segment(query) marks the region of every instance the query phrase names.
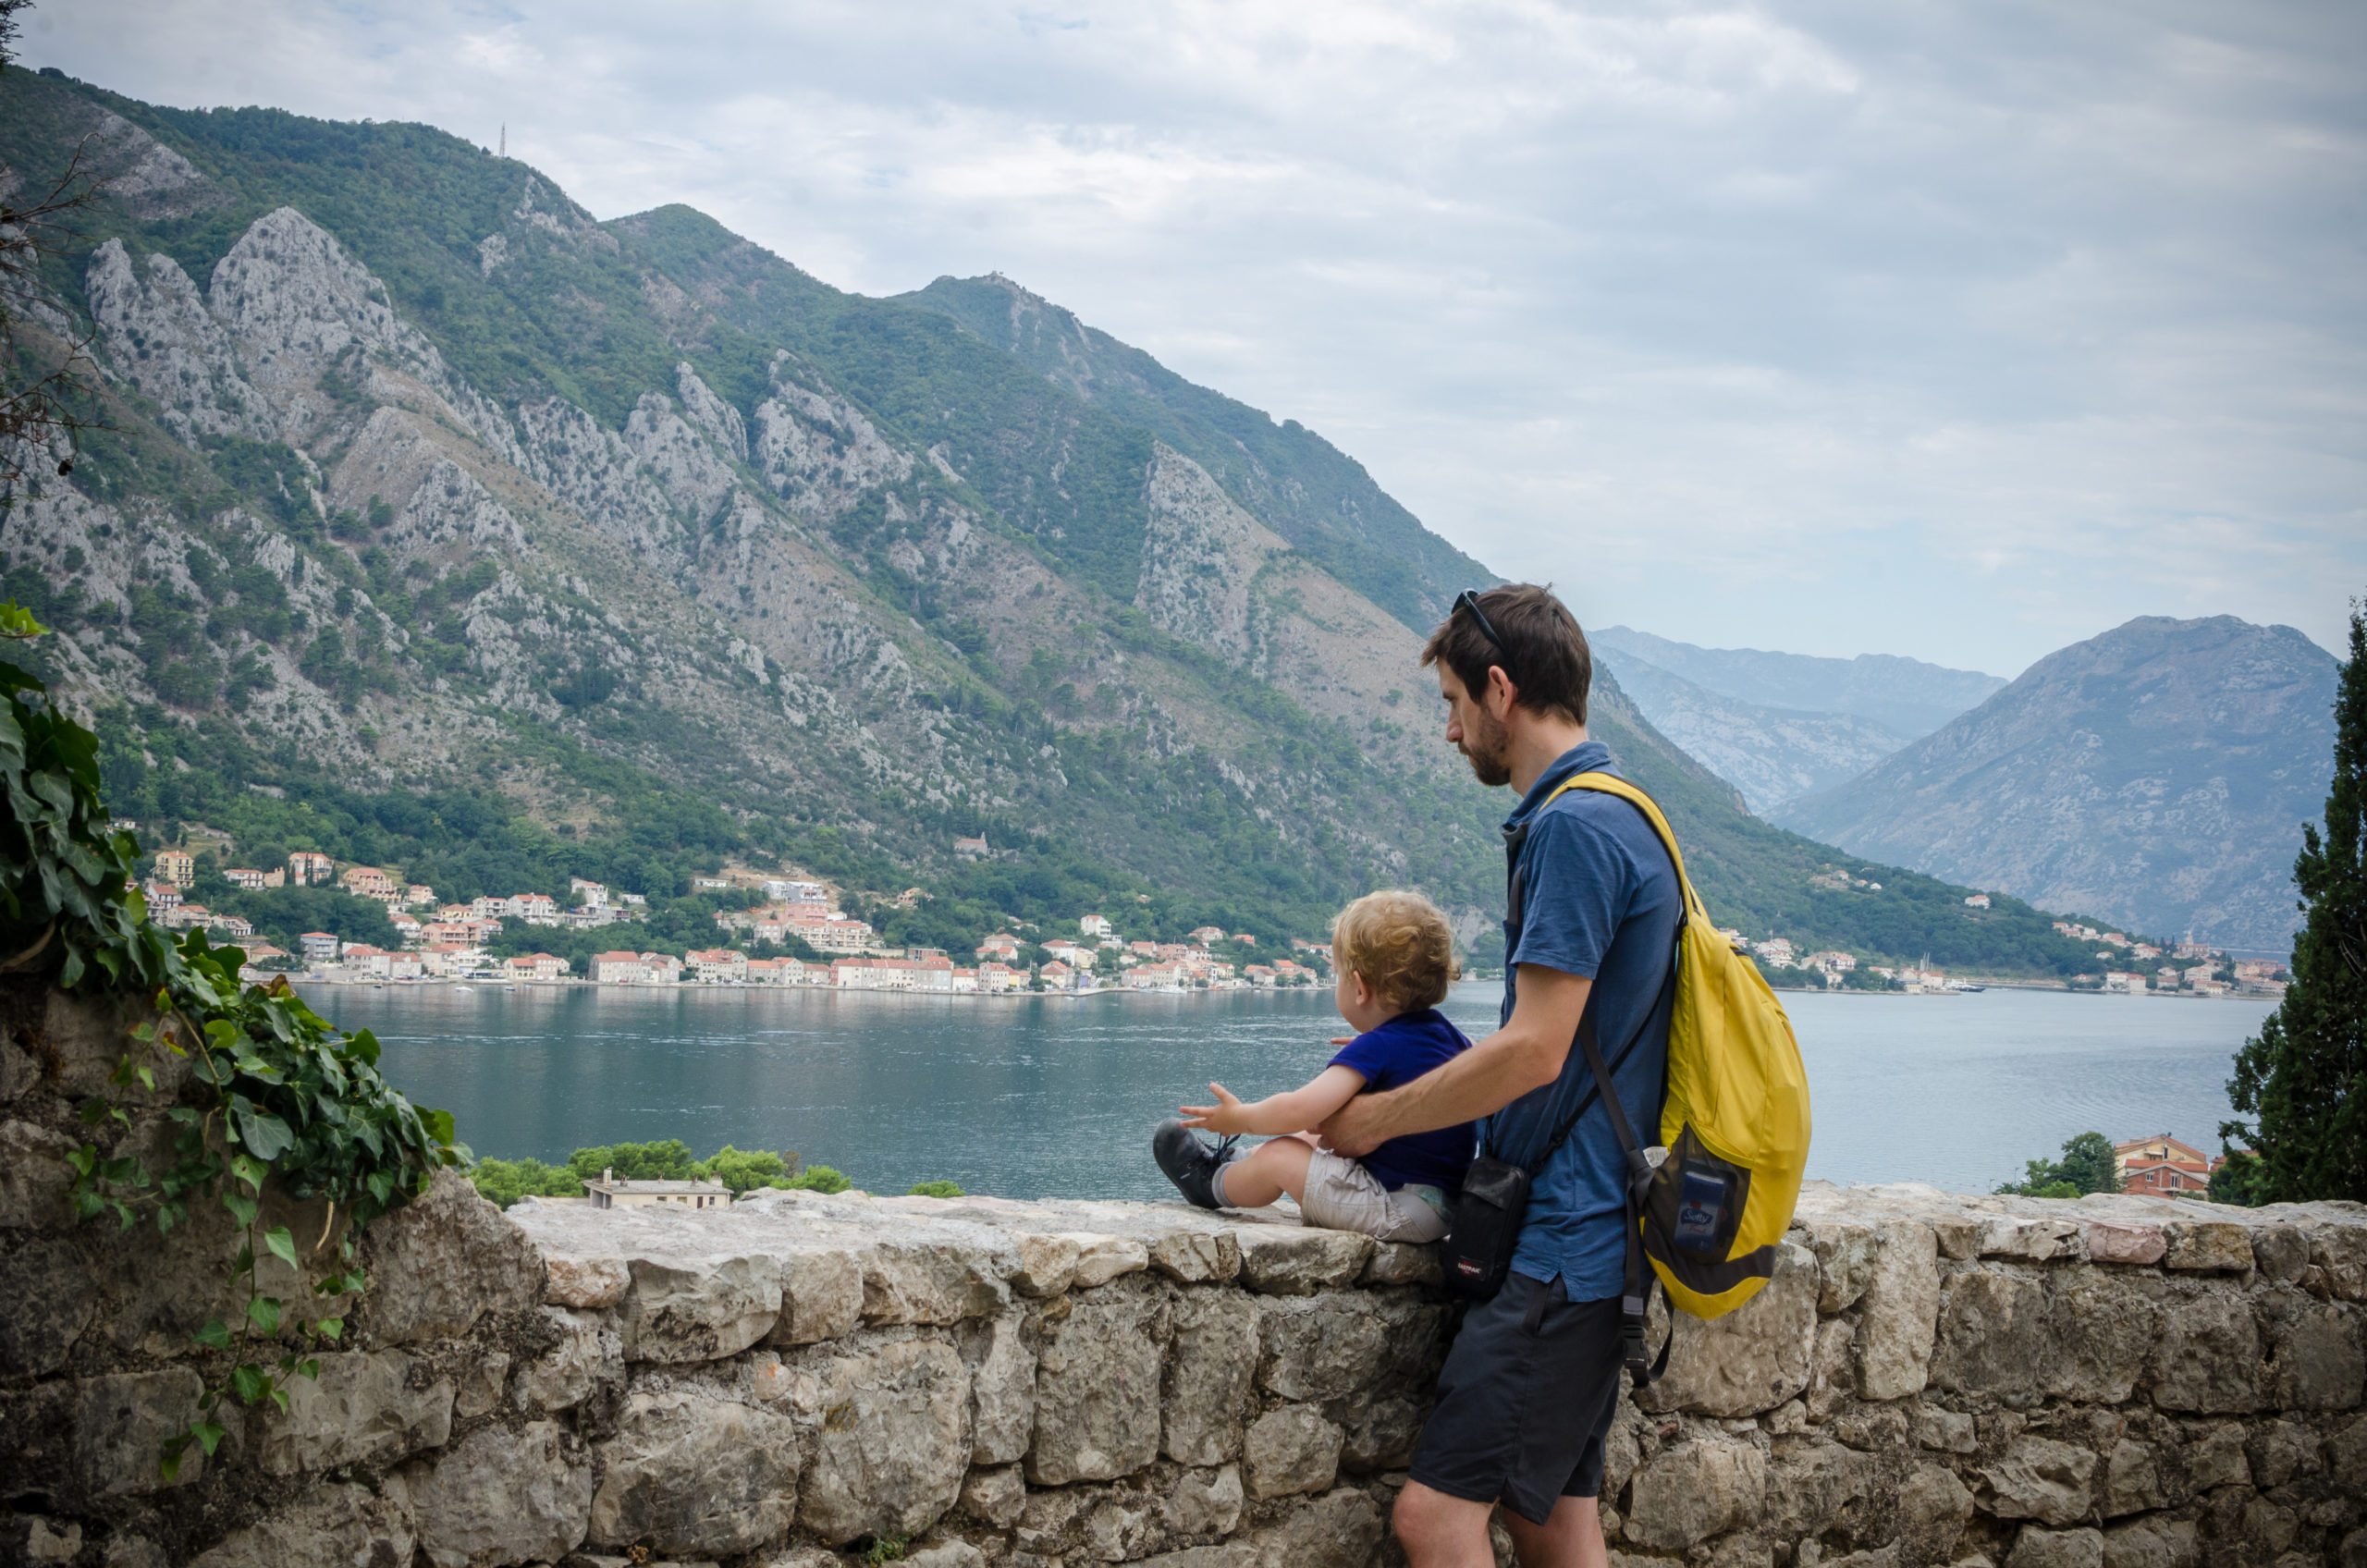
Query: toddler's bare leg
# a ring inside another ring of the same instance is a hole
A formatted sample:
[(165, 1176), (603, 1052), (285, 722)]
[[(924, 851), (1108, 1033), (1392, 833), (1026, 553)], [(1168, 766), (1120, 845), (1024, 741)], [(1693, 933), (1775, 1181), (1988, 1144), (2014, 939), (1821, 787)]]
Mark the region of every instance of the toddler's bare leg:
[(1224, 1202), (1231, 1207), (1256, 1207), (1270, 1204), (1286, 1191), (1295, 1199), (1303, 1194), (1306, 1171), (1315, 1145), (1295, 1136), (1282, 1136), (1268, 1141), (1242, 1158), (1225, 1165), (1222, 1174)]

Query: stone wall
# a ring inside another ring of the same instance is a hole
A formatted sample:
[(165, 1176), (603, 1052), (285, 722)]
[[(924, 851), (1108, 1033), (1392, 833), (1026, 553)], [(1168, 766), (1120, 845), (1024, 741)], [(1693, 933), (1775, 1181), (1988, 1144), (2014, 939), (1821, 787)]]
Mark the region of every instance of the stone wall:
[[(280, 1410), (244, 1412), (215, 1457), (163, 1482), (155, 1445), (189, 1418), (203, 1380), (186, 1332), (227, 1303), (221, 1227), (209, 1219), (168, 1242), (71, 1222), (63, 1205), (75, 1106), (115, 1063), (121, 1021), (10, 992), (0, 1015), (0, 1560), (109, 1567), (699, 1562), (794, 1568), (893, 1559), (940, 1568), (1071, 1568), (1135, 1561), (1170, 1568), (1348, 1568), (1402, 1562), (1385, 1525), (1456, 1317), (1427, 1250), (1158, 1205), (761, 1194), (729, 1213), (604, 1211), (553, 1202), (497, 1213), (452, 1175), (367, 1238), (371, 1287), (344, 1348)], [(2064, 1203), (1819, 1185), (1809, 1192), (1771, 1286), (1718, 1324), (1682, 1318), (1669, 1380), (1619, 1408), (1604, 1497), (1614, 1564), (1853, 1568), (2367, 1564), (2366, 1210), (2341, 1204), (2248, 1212), (2123, 1197)], [(330, 1217), (283, 1203), (280, 1218), (309, 1239)]]

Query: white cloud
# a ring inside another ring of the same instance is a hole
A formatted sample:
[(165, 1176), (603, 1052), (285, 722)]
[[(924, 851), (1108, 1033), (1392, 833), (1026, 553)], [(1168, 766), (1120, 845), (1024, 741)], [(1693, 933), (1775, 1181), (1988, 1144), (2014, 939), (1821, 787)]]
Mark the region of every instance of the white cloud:
[(2358, 170), (2367, 166), (2367, 14), (2317, 6), (1549, 4), (1537, 0), (1275, 6), (1202, 0), (987, 7), (882, 4), (298, 4), (291, 0), (54, 0), (30, 16), (27, 56), (159, 103), (270, 103), (316, 116), (423, 119), (533, 161), (603, 217), (685, 201), (840, 286), (882, 293), (999, 267), (1196, 379), (1325, 432), (1435, 527), (1500, 570), (1572, 584), (1585, 613), (1699, 641), (1839, 653), (1895, 651), (2005, 671), (2135, 613), (2222, 613), (2291, 622), (2335, 645), (2346, 595), (2367, 586)]

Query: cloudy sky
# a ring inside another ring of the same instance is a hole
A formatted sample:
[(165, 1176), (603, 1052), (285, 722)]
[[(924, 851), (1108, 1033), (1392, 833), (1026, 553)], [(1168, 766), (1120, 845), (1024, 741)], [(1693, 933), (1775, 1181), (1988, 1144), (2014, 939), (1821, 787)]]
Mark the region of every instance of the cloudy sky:
[(602, 218), (685, 201), (838, 286), (876, 294), (999, 269), (1197, 380), (1325, 433), (1436, 529), (1503, 573), (1558, 582), (1590, 623), (1624, 622), (1686, 641), (1840, 655), (1890, 651), (2009, 675), (2060, 644), (2145, 613), (2285, 621), (2339, 649), (2348, 597), (2367, 591), (2367, 7), (2339, 4), (1817, 0), (1774, 5), (1134, 1), (1019, 6), (404, 0), (46, 0), (26, 18), (25, 57), (155, 102), (426, 121), (531, 160)]

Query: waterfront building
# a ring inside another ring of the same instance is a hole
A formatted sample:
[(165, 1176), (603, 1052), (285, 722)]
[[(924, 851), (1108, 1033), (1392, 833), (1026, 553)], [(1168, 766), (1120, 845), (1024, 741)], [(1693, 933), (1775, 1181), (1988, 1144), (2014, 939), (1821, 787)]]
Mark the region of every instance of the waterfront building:
[(153, 872), (155, 877), (179, 888), (189, 888), (194, 881), (194, 857), (184, 851), (174, 850), (160, 851), (155, 858)]
[(694, 1208), (729, 1208), (733, 1197), (729, 1186), (718, 1181), (680, 1180), (618, 1180), (609, 1167), (597, 1180), (585, 1182), (591, 1207), (596, 1209), (646, 1207), (676, 1207)]

